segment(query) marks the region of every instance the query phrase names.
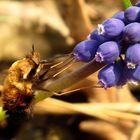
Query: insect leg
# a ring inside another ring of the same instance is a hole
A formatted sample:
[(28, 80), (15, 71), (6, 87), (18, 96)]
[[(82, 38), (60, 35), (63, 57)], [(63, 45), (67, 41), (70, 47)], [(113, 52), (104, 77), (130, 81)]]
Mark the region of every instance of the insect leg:
[(65, 95), (78, 91), (87, 89), (92, 88), (103, 88), (99, 85), (89, 85), (91, 86), (87, 86), (79, 88), (72, 90), (66, 91), (62, 92), (64, 91), (60, 92), (52, 91), (45, 89), (41, 88), (37, 89), (40, 90), (50, 92), (54, 94), (52, 95), (60, 96)]

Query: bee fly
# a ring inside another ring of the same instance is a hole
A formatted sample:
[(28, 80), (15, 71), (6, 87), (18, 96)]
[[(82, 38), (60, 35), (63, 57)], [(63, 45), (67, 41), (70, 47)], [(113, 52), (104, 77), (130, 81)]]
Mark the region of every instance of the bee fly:
[[(2, 94), (2, 97), (4, 109), (8, 111), (13, 113), (17, 113), (24, 112), (25, 114), (29, 114), (31, 109), (32, 103), (34, 96), (34, 88), (42, 82), (47, 81), (45, 80), (51, 79), (55, 77), (60, 73), (62, 72), (69, 67), (72, 63), (74, 59), (71, 54), (66, 55), (66, 57), (64, 56), (59, 56), (49, 60), (40, 60), (40, 55), (39, 53), (34, 51), (34, 47), (32, 47), (33, 49), (31, 53), (24, 58), (13, 63), (9, 69), (8, 74), (5, 79), (4, 82)], [(56, 62), (54, 61), (59, 59), (62, 58), (61, 61), (60, 62)], [(64, 58), (65, 58), (63, 61), (62, 60)]]

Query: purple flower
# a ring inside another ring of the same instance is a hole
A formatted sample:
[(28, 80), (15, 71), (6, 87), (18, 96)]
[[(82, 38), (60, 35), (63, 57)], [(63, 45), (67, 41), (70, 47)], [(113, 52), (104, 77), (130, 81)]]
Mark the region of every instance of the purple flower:
[(116, 62), (118, 63), (112, 63), (107, 65), (102, 69), (99, 71), (98, 75), (99, 83), (102, 87), (106, 88), (116, 86), (118, 86), (118, 84), (121, 84), (120, 78), (122, 74), (122, 70), (123, 66), (124, 65), (120, 64), (120, 62)]
[(93, 40), (85, 40), (76, 45), (73, 51), (74, 56), (76, 60), (81, 61), (87, 62), (91, 61), (94, 57), (97, 50), (98, 46), (99, 43), (97, 41)]
[(95, 57), (95, 60), (98, 62), (112, 63), (113, 62), (117, 59), (120, 53), (120, 47), (118, 43), (114, 41), (110, 41), (106, 42), (100, 45), (97, 50)]
[(99, 42), (99, 44), (101, 44), (109, 40), (109, 39), (104, 37), (103, 35), (97, 33), (99, 32), (96, 30), (92, 32), (91, 32), (88, 37), (88, 39), (90, 39), (95, 40)]
[(117, 12), (112, 18), (115, 18), (120, 20), (124, 22), (125, 24), (126, 22), (126, 20), (124, 16), (124, 11), (119, 11), (121, 12)]
[(123, 31), (123, 40), (128, 43), (133, 44), (131, 43), (136, 43), (140, 41), (140, 23), (136, 22), (132, 23), (131, 23), (126, 26), (125, 27)]
[(136, 65), (140, 65), (140, 44), (136, 43), (138, 44), (136, 44), (129, 46), (127, 50), (125, 55), (125, 59), (127, 63), (127, 67), (131, 69), (135, 69), (136, 67)]
[(140, 8), (136, 6), (133, 6), (129, 7), (129, 8), (125, 10), (124, 15), (126, 19), (129, 23), (132, 22), (136, 22), (140, 21)]
[(105, 20), (102, 24), (98, 24), (98, 29), (97, 27), (98, 34), (104, 36), (105, 38), (112, 39), (121, 35), (122, 32), (125, 25), (124, 25), (123, 21), (120, 20), (115, 18), (111, 18), (107, 20)]

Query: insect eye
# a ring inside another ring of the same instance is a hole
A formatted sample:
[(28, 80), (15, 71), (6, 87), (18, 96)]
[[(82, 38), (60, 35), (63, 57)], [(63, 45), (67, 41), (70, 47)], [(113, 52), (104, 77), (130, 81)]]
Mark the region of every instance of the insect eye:
[(33, 77), (36, 72), (36, 68), (35, 68), (31, 69), (31, 70), (28, 75), (28, 79)]

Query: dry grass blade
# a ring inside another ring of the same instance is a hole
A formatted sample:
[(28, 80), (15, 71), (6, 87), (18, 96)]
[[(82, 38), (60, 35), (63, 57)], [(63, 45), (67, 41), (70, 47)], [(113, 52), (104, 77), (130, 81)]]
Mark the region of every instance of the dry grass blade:
[(138, 123), (138, 125), (134, 130), (130, 138), (130, 140), (140, 140), (140, 125)]
[(134, 121), (140, 121), (140, 115), (135, 114), (131, 113), (117, 111), (111, 110), (106, 110), (108, 109), (104, 110), (104, 113), (110, 116), (120, 119), (122, 119)]
[[(138, 121), (140, 120), (140, 116), (139, 114), (135, 114), (130, 111), (131, 112), (125, 112), (128, 111), (128, 108), (121, 110), (120, 111), (117, 107), (118, 110), (117, 111), (115, 107), (113, 108), (114, 103), (106, 104), (102, 103), (101, 104), (101, 105), (97, 103), (93, 104), (89, 103), (85, 104), (73, 104), (58, 100), (59, 99), (48, 98), (43, 101), (36, 104), (34, 110), (36, 113), (47, 112), (55, 114), (73, 114), (80, 113), (95, 117), (111, 122), (114, 122), (119, 119), (130, 120), (134, 121)], [(111, 108), (107, 108), (107, 104), (109, 106), (112, 106)], [(123, 106), (123, 103), (120, 104)], [(133, 106), (132, 110), (134, 108)], [(138, 104), (133, 104), (136, 105)], [(125, 106), (125, 103), (124, 104)]]
[(80, 113), (85, 114), (90, 116), (99, 118), (106, 121), (112, 122), (116, 121), (116, 119), (109, 116), (103, 113), (102, 112), (102, 108), (101, 110), (99, 109), (95, 110), (91, 109), (93, 110), (86, 108), (88, 107), (84, 107), (79, 105), (73, 104), (58, 100), (59, 99), (48, 98), (36, 104), (34, 108), (35, 113), (43, 113), (48, 112), (46, 113), (61, 114), (76, 114)]
[(122, 103), (83, 103), (78, 105), (84, 106), (88, 106), (88, 108), (93, 108), (93, 109), (97, 108), (112, 109), (110, 110), (122, 111), (134, 113), (140, 113), (140, 103), (138, 102), (133, 103), (129, 102), (131, 103), (126, 102), (128, 103), (124, 103), (120, 102)]
[(108, 140), (118, 140), (119, 137), (119, 140), (128, 140), (127, 137), (128, 136), (115, 125), (107, 122), (105, 122), (101, 120), (96, 121), (92, 120), (85, 120), (79, 123), (81, 124), (79, 126), (80, 130), (81, 130), (87, 133), (92, 135), (95, 134), (100, 137), (98, 138), (105, 140), (103, 139)]

